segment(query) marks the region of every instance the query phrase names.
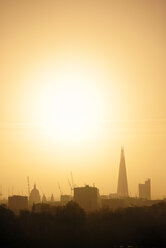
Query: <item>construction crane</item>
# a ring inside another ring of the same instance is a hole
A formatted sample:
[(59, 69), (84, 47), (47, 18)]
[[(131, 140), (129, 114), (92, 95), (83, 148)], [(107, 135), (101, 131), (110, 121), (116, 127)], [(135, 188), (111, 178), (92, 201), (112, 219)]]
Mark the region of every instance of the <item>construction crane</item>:
[(71, 173), (71, 178), (72, 188), (74, 188), (74, 184), (73, 175), (71, 171), (70, 175)]
[(71, 178), (71, 183), (73, 191), (76, 186), (76, 183), (75, 185), (73, 177), (72, 171), (70, 174)]
[(68, 183), (71, 190), (71, 194), (72, 196), (72, 192), (73, 188), (71, 183), (69, 179), (68, 178)]
[(29, 181), (29, 177), (28, 175), (27, 180), (28, 192), (28, 198), (30, 195), (30, 188)]
[(72, 172), (70, 173), (71, 181), (68, 179), (68, 183), (70, 187), (71, 191), (71, 196), (72, 194), (72, 192), (76, 186), (76, 184), (74, 182), (73, 176)]
[(58, 182), (59, 193), (60, 191), (60, 196), (63, 195), (61, 188), (59, 183)]

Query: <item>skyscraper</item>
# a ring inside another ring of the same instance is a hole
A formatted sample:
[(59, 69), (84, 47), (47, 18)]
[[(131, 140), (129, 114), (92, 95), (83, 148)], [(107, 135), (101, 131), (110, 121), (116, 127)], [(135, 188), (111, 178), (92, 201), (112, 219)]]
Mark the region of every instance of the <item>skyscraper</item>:
[(127, 179), (126, 166), (125, 161), (124, 150), (125, 149), (121, 148), (121, 155), (119, 169), (118, 183), (117, 192), (118, 197), (128, 197), (128, 184)]

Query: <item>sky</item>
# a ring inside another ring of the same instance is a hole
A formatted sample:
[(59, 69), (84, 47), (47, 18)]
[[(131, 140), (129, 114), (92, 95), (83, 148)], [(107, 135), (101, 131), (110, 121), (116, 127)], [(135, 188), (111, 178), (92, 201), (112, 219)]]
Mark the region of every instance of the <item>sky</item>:
[(41, 194), (45, 193), (49, 198), (52, 192), (57, 200), (60, 194), (58, 187), (59, 182), (63, 194), (70, 194), (68, 179), (72, 170), (75, 185), (79, 186), (96, 184), (102, 194), (116, 193), (121, 146), (124, 146), (125, 152), (129, 192), (131, 196), (138, 196), (138, 183), (143, 183), (147, 178), (151, 178), (153, 199), (166, 197), (166, 97), (166, 75), (166, 47), (166, 0), (64, 0), (0, 0), (0, 147), (0, 182), (2, 194), (6, 197), (11, 194), (27, 194), (27, 175), (30, 179), (30, 188), (35, 182)]

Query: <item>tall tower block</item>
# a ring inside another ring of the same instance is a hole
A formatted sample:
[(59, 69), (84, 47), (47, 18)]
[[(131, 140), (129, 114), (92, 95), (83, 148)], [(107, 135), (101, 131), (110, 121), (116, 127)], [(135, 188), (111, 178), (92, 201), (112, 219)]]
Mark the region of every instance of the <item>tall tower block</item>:
[(118, 197), (126, 197), (130, 196), (128, 194), (128, 186), (127, 177), (126, 168), (125, 159), (124, 152), (124, 148), (121, 148), (121, 155), (120, 160), (119, 171), (118, 182), (117, 193)]

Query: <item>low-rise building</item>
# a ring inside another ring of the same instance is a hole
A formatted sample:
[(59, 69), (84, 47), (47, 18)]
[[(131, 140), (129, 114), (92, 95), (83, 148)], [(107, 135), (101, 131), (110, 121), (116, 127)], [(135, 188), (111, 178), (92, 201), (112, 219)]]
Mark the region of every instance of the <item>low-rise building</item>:
[(102, 208), (111, 210), (115, 210), (119, 208), (124, 208), (125, 206), (125, 200), (123, 199), (115, 199), (111, 198), (113, 199), (102, 199), (101, 202)]
[(71, 195), (61, 195), (60, 200), (62, 205), (66, 205), (67, 203), (73, 199)]
[(8, 199), (8, 208), (17, 214), (22, 210), (28, 210), (28, 197), (26, 196), (15, 195), (13, 196), (9, 196)]

